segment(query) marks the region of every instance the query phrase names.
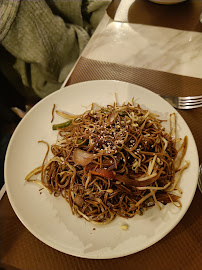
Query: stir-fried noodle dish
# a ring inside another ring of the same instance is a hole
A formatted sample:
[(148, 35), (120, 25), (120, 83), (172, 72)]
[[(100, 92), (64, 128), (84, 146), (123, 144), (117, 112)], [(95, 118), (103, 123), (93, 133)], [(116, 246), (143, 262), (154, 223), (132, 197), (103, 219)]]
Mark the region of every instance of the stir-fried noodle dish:
[[(80, 115), (71, 115), (57, 110), (52, 112), (66, 119), (64, 123), (52, 125), (52, 128), (58, 132), (56, 143), (50, 146), (46, 141), (39, 141), (46, 144), (48, 148), (42, 165), (31, 172), (26, 176), (25, 180), (31, 182), (38, 183), (55, 196), (62, 196), (69, 203), (72, 213), (84, 218), (88, 221), (95, 224), (106, 224), (110, 222), (117, 216), (131, 218), (137, 214), (141, 215), (148, 209), (155, 205), (160, 208), (168, 203), (173, 203), (176, 207), (181, 207), (180, 198), (182, 191), (178, 184), (183, 172), (189, 165), (188, 161), (182, 163), (187, 147), (187, 137), (176, 139), (176, 118), (175, 113), (170, 115), (170, 130), (166, 131), (162, 124), (164, 120), (160, 120), (158, 115), (144, 109), (132, 102), (120, 106), (116, 103), (102, 107), (96, 104), (92, 104), (90, 109)], [(47, 160), (49, 150), (53, 155), (52, 159)], [(35, 179), (39, 174), (41, 180)]]

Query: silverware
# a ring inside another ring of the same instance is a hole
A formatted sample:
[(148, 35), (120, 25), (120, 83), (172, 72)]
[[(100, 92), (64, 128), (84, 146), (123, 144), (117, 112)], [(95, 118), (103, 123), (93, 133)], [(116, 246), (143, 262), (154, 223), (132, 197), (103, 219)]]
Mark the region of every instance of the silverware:
[(200, 96), (191, 96), (185, 97), (169, 96), (165, 96), (161, 95), (162, 99), (163, 98), (174, 107), (178, 109), (193, 109), (197, 108), (202, 107), (202, 95)]
[(199, 167), (199, 174), (198, 183), (198, 187), (201, 193), (202, 193), (202, 162)]

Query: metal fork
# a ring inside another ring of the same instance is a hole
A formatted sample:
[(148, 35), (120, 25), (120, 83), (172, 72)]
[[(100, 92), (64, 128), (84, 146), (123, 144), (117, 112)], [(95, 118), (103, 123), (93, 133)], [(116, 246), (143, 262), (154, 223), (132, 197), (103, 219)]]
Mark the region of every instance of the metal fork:
[(178, 109), (193, 109), (197, 108), (202, 107), (202, 95), (200, 96), (189, 96), (185, 97), (169, 96), (165, 96), (161, 95), (161, 97), (165, 99), (168, 102), (174, 107)]

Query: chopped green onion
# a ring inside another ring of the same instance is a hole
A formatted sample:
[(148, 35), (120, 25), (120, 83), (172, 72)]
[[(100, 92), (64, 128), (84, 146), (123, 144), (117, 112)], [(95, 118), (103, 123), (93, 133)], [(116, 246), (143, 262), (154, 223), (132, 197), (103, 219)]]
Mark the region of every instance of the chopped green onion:
[(76, 142), (76, 144), (81, 145), (87, 145), (88, 144), (88, 140), (86, 139), (78, 139)]
[(72, 121), (73, 120), (68, 120), (68, 121), (58, 124), (54, 124), (52, 127), (53, 130), (57, 130), (58, 129), (67, 127), (67, 126), (71, 125)]

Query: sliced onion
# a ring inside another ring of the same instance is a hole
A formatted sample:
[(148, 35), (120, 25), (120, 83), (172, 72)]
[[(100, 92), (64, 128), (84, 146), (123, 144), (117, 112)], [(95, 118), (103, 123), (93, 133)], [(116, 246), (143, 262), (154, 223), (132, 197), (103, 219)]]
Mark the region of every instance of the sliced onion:
[(79, 117), (81, 115), (71, 115), (67, 113), (66, 113), (56, 110), (56, 113), (60, 116), (66, 119), (74, 119)]
[(168, 144), (168, 142), (163, 136), (162, 139), (164, 143), (163, 152), (165, 152), (167, 148)]
[(147, 174), (150, 175), (151, 175), (152, 171), (153, 171), (157, 156), (156, 154), (153, 159), (153, 161), (152, 159), (149, 163)]
[(74, 150), (73, 155), (73, 160), (76, 165), (86, 166), (87, 165), (93, 161), (97, 156), (97, 155), (90, 153), (87, 152), (77, 148), (77, 149)]
[(108, 119), (108, 123), (111, 124), (113, 123), (117, 116), (118, 115), (117, 112), (113, 111), (109, 116)]
[(87, 179), (85, 183), (85, 189), (87, 189), (89, 182), (90, 184), (91, 178), (91, 173), (88, 173)]
[(186, 137), (185, 135), (184, 140), (181, 146), (178, 151), (176, 158), (175, 164), (174, 164), (176, 172), (178, 170), (184, 157), (186, 153), (188, 142), (187, 135)]
[(185, 169), (187, 169), (190, 163), (189, 161), (186, 161), (186, 164), (182, 167), (180, 169), (176, 174), (173, 185), (171, 186), (173, 187), (169, 187), (166, 191), (172, 191), (176, 188), (179, 181), (181, 177), (181, 176)]
[(171, 114), (170, 115), (170, 135), (173, 141), (174, 143), (176, 139), (176, 115), (177, 114), (173, 113)]
[(143, 187), (137, 187), (137, 189), (141, 190), (145, 190), (150, 189), (150, 191), (153, 190), (157, 190), (155, 191), (159, 190), (163, 190), (169, 187), (170, 186), (170, 182), (165, 185), (166, 186), (160, 187), (149, 186)]
[(157, 175), (157, 173), (155, 172), (151, 173), (153, 174), (147, 175), (136, 179), (139, 181), (143, 181), (151, 179)]

